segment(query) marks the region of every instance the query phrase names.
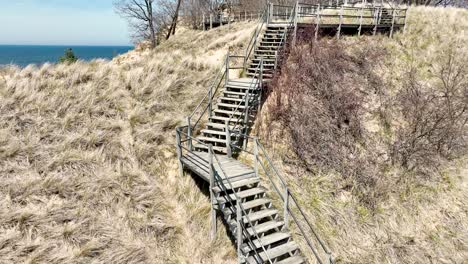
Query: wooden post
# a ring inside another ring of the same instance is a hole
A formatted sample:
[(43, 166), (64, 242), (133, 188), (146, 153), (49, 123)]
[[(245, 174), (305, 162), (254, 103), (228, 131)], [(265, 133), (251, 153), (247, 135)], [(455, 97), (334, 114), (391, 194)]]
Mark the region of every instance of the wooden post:
[(214, 15), (210, 14), (210, 31), (213, 27), (213, 16)]
[(212, 117), (212, 113), (213, 97), (213, 87), (211, 87), (209, 93), (208, 111), (208, 117), (210, 118)]
[(373, 35), (375, 36), (377, 32), (378, 20), (379, 20), (378, 17), (380, 10), (379, 12), (380, 7), (378, 7), (377, 10), (374, 10), (374, 24)]
[(269, 23), (273, 22), (274, 8), (274, 7), (273, 3), (270, 3), (270, 7), (269, 16), (270, 14), (269, 19)]
[(216, 237), (217, 227), (216, 216), (216, 212), (214, 207), (215, 205), (215, 200), (213, 188), (215, 187), (215, 178), (214, 180), (215, 175), (213, 159), (213, 154), (214, 156), (212, 145), (210, 145), (209, 148), (209, 156), (210, 176), (210, 190), (211, 210), (211, 240), (214, 240)]
[(341, 6), (340, 10), (339, 25), (337, 35), (337, 39), (340, 39), (341, 31), (343, 16), (343, 6)]
[[(246, 129), (244, 131), (245, 135), (244, 137), (244, 141), (243, 146), (244, 144), (244, 150), (246, 150), (248, 142), (248, 129), (249, 113), (250, 89), (249, 91), (250, 87), (249, 88), (248, 86), (245, 100), (244, 119), (244, 125)], [(255, 76), (254, 77), (255, 79)]]
[[(263, 87), (263, 75), (264, 65), (264, 61), (263, 56), (260, 61), (260, 76), (259, 83), (260, 93), (258, 97), (258, 101), (257, 114), (260, 113), (262, 101)], [(279, 52), (275, 51), (275, 65), (276, 65), (277, 55), (277, 53)], [(276, 66), (275, 67), (276, 70)]]
[(226, 57), (226, 74), (225, 81), (225, 85), (226, 87), (229, 81), (229, 72), (230, 68), (229, 70), (230, 66), (229, 68), (230, 58), (230, 52), (229, 49)]
[(183, 174), (183, 169), (182, 156), (181, 139), (180, 131), (177, 128), (176, 133), (176, 142), (177, 154), (179, 166), (179, 174), (182, 178)]
[(255, 161), (254, 165), (255, 175), (257, 177), (259, 177), (259, 165), (258, 167), (259, 158), (258, 139), (257, 137), (253, 140), (255, 141), (254, 148)]
[(192, 135), (191, 121), (190, 117), (187, 117), (188, 131), (187, 130), (188, 139), (187, 139), (188, 144), (188, 148), (191, 152), (192, 150), (192, 137), (191, 133)]
[(239, 264), (243, 262), (242, 252), (241, 248), (242, 244), (242, 223), (241, 225), (242, 218), (241, 201), (237, 201), (236, 211), (237, 231), (237, 248), (238, 262)]
[(364, 10), (361, 6), (360, 12), (359, 27), (358, 31), (358, 35), (360, 38), (362, 31), (362, 26), (363, 14)]
[(203, 23), (202, 21), (203, 25), (203, 30), (206, 31), (206, 18), (204, 13), (203, 15)]
[(390, 38), (392, 38), (393, 37), (394, 29), (395, 20), (395, 16), (396, 12), (395, 14), (395, 9), (393, 9), (392, 14), (392, 22), (390, 34)]
[(284, 218), (285, 228), (288, 229), (289, 223), (289, 190), (287, 186), (285, 187), (284, 200)]
[(408, 17), (407, 13), (408, 9), (405, 9), (405, 13), (404, 24), (403, 33), (406, 33), (407, 23), (407, 17)]
[(226, 141), (227, 155), (230, 159), (232, 156), (231, 139), (231, 135), (229, 127), (229, 121), (225, 121), (225, 129)]
[(318, 38), (318, 34), (320, 27), (320, 10), (321, 8), (319, 3), (316, 17), (317, 19), (316, 24), (315, 37), (316, 42)]
[[(293, 43), (292, 43), (294, 47), (296, 44), (297, 39), (297, 35), (298, 13), (299, 3), (297, 0), (295, 7), (294, 14), (295, 12), (294, 21), (294, 32)], [(288, 30), (287, 28), (286, 30)]]
[(276, 49), (275, 54), (275, 60), (274, 69), (276, 70), (277, 69), (278, 59), (278, 52)]

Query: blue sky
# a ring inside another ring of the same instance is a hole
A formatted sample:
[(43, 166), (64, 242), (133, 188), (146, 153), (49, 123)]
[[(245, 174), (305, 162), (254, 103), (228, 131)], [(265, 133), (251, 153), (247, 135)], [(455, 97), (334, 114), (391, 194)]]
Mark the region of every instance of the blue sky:
[(0, 44), (15, 45), (127, 45), (131, 44), (128, 29), (126, 22), (115, 13), (113, 9), (113, 0), (0, 0)]

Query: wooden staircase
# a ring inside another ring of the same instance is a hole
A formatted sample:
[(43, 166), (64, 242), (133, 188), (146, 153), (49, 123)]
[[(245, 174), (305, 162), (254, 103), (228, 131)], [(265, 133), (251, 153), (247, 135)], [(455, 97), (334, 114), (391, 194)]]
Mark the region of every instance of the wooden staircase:
[[(285, 33), (288, 29), (286, 26), (268, 25), (259, 43), (255, 48), (254, 52), (246, 68), (246, 74), (247, 78), (231, 79), (227, 81), (221, 95), (217, 100), (205, 126), (201, 133), (197, 138), (202, 144), (198, 144), (194, 145), (196, 151), (208, 151), (208, 145), (212, 145), (214, 150), (218, 153), (228, 154), (227, 144), (227, 126), (230, 130), (247, 134), (253, 123), (261, 99), (262, 89), (260, 78), (261, 75), (262, 82), (267, 82), (273, 78), (274, 73), (278, 65), (278, 60), (280, 53), (285, 41)], [(239, 137), (231, 133), (229, 141), (241, 146), (243, 142), (239, 141)]]
[[(239, 263), (284, 263), (299, 264), (305, 262), (298, 245), (293, 241), (287, 226), (281, 217), (278, 210), (273, 207), (272, 200), (266, 195), (266, 188), (261, 187), (259, 175), (253, 169), (229, 159), (236, 150), (231, 149), (231, 145), (241, 150), (246, 144), (241, 134), (247, 135), (252, 125), (261, 101), (263, 85), (273, 78), (274, 73), (278, 66), (280, 53), (285, 44), (289, 27), (278, 25), (268, 25), (261, 27), (252, 45), (252, 54), (248, 56), (243, 78), (233, 79), (226, 77), (223, 88), (213, 103), (208, 106), (208, 119), (198, 136), (192, 140), (195, 142), (188, 155), (180, 155), (183, 164), (206, 179), (211, 178), (211, 194), (214, 206), (221, 214), (227, 226), (233, 240), (238, 246)], [(212, 166), (211, 173), (207, 173), (210, 166), (201, 164), (213, 164), (213, 158), (220, 161)], [(229, 65), (225, 71), (229, 74)], [(210, 93), (209, 97), (215, 97)]]
[[(217, 211), (223, 219), (230, 235), (237, 246), (237, 250), (239, 263), (287, 263), (291, 264), (304, 263), (314, 258), (317, 263), (334, 263), (331, 252), (319, 236), (299, 204), (258, 139), (248, 135), (261, 104), (264, 85), (272, 79), (280, 64), (289, 36), (293, 35), (293, 46), (297, 30), (299, 17), (308, 15), (318, 17), (317, 30), (323, 9), (297, 4), (286, 11), (291, 14), (286, 21), (282, 15), (278, 23), (274, 21), (274, 6), (270, 5), (263, 14), (243, 55), (226, 55), (226, 62), (204, 98), (187, 119), (187, 125), (176, 128), (177, 152), (181, 175), (184, 168), (199, 176), (210, 184), (212, 238), (216, 233)], [(387, 9), (366, 8), (373, 14), (374, 23), (367, 26), (375, 28), (391, 23), (391, 37), (395, 24), (395, 8), (390, 15)], [(241, 153), (253, 160), (253, 165), (249, 166), (234, 158)], [(234, 79), (230, 78), (230, 69), (243, 69), (243, 77)], [(242, 67), (230, 67), (230, 57), (244, 60)], [(293, 223), (294, 227), (295, 238), (301, 241), (301, 250), (290, 232)], [(272, 199), (281, 204), (281, 212), (273, 206)], [(253, 142), (253, 151), (246, 148), (248, 141)], [(267, 185), (262, 186), (260, 176), (264, 176)], [(359, 29), (360, 35), (362, 25), (350, 25)], [(267, 196), (265, 186), (271, 191)], [(381, 23), (377, 24), (380, 13)], [(360, 10), (361, 18), (364, 10)], [(339, 27), (341, 27), (341, 13)]]
[[(292, 239), (291, 235), (286, 226), (284, 221), (280, 218), (280, 212), (272, 206), (272, 201), (266, 196), (265, 189), (260, 184), (260, 180), (257, 176), (249, 179), (237, 181), (225, 189), (217, 187), (214, 191), (218, 205), (224, 219), (227, 224), (235, 242), (239, 242), (238, 231), (239, 233), (238, 221), (242, 222), (240, 242), (240, 247), (243, 258), (242, 262), (249, 263), (263, 263), (269, 260), (273, 263), (304, 263), (305, 259), (301, 255), (298, 245)], [(243, 210), (238, 218), (239, 213), (237, 207), (241, 202)]]

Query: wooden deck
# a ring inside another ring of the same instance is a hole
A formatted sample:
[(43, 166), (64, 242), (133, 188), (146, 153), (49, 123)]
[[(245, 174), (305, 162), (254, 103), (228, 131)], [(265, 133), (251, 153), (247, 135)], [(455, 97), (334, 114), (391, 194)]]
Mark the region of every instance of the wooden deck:
[[(231, 183), (238, 181), (256, 177), (254, 169), (246, 165), (235, 159), (229, 157), (225, 155), (217, 155), (217, 156), (221, 163), (222, 169), (216, 161), (214, 164), (215, 172), (219, 175), (224, 179), (228, 178)], [(206, 152), (192, 151), (184, 154), (181, 159), (183, 165), (189, 170), (195, 173), (209, 183), (210, 179), (209, 162), (209, 154)], [(223, 170), (226, 174), (224, 176)]]

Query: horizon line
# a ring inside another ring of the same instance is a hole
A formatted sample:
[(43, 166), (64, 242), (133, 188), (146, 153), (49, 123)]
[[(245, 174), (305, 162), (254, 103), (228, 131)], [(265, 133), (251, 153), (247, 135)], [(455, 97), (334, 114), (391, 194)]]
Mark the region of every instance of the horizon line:
[(135, 45), (133, 44), (129, 44), (125, 45), (121, 44), (6, 44), (0, 43), (0, 46), (44, 46), (65, 47), (69, 47), (67, 46), (76, 47), (135, 47)]

